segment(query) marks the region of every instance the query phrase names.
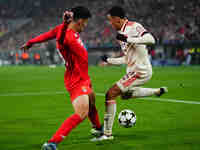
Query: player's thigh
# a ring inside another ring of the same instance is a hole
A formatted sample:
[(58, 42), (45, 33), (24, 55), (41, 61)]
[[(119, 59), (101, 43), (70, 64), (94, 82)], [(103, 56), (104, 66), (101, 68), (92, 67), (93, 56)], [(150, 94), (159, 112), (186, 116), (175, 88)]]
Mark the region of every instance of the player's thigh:
[(125, 75), (116, 83), (123, 93), (128, 91), (132, 89), (134, 87), (142, 86), (143, 85), (149, 80), (150, 80), (151, 76), (152, 75), (144, 75), (141, 77), (138, 73), (134, 72), (130, 72)]
[(86, 119), (84, 118), (87, 117), (89, 110), (89, 96), (87, 95), (82, 95), (78, 97), (73, 101), (73, 102), (72, 104), (74, 108), (75, 113), (79, 115), (82, 119)]
[(136, 80), (129, 86), (128, 90), (134, 89), (135, 88), (143, 86), (143, 85), (149, 81), (151, 77), (147, 76), (146, 77), (140, 78), (136, 78)]

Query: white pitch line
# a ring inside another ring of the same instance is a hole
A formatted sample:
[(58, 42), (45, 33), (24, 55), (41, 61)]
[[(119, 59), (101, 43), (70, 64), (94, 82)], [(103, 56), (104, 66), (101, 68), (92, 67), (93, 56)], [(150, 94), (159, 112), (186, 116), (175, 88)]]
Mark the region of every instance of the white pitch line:
[[(0, 97), (5, 97), (20, 96), (33, 96), (48, 95), (58, 95), (65, 94), (68, 92), (60, 91), (52, 92), (54, 91), (50, 92), (35, 92), (19, 93), (10, 93), (0, 94)], [(158, 101), (169, 102), (178, 103), (193, 104), (200, 104), (200, 102), (196, 101), (184, 100), (173, 99), (163, 98), (147, 97), (143, 97), (145, 98), (140, 98), (138, 99), (153, 101)], [(105, 96), (105, 94), (103, 93), (96, 93), (97, 96)]]
[(0, 94), (0, 97), (4, 97), (17, 96), (33, 96), (48, 95), (55, 95), (67, 93), (68, 92), (59, 91), (55, 92), (51, 91), (53, 92), (34, 92), (20, 93), (21, 92), (17, 93), (12, 93)]
[(159, 98), (152, 98), (148, 97), (150, 98), (142, 98), (140, 99), (148, 100), (161, 101), (169, 102), (178, 103), (192, 104), (200, 104), (200, 102), (196, 101), (192, 101), (186, 100), (188, 101), (183, 100), (173, 99)]
[[(173, 99), (160, 98), (150, 97), (145, 97), (141, 98), (136, 98), (139, 99), (146, 100), (161, 101), (169, 102), (178, 103), (193, 104), (200, 104), (200, 102), (196, 101), (192, 101), (186, 100), (188, 101), (183, 100)], [(96, 93), (96, 95), (101, 96), (105, 96), (105, 94), (101, 93)]]

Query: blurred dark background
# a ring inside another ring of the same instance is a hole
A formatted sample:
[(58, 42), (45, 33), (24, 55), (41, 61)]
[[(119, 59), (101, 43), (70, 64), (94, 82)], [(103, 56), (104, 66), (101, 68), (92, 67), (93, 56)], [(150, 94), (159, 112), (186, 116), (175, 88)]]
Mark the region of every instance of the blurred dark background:
[(105, 54), (112, 56), (117, 56), (121, 55), (119, 47), (115, 39), (116, 32), (111, 29), (111, 27), (106, 19), (105, 13), (114, 5), (120, 5), (126, 10), (128, 19), (141, 23), (142, 25), (156, 36), (158, 40), (157, 44), (153, 46), (149, 46), (149, 56), (154, 66), (175, 65), (195, 65), (200, 64), (200, 1), (194, 0), (123, 0), (73, 0), (8, 0), (0, 0), (0, 65), (12, 65), (34, 64), (39, 65), (62, 64), (62, 61), (58, 55), (55, 48), (55, 41), (51, 41), (46, 43), (35, 46), (28, 54), (28, 56), (22, 53), (19, 48), (23, 43), (39, 34), (47, 31), (62, 22), (62, 15), (65, 10), (80, 5), (88, 7), (91, 11), (93, 15), (85, 32), (81, 33), (81, 36), (89, 51), (89, 63), (95, 65), (102, 65), (98, 57)]

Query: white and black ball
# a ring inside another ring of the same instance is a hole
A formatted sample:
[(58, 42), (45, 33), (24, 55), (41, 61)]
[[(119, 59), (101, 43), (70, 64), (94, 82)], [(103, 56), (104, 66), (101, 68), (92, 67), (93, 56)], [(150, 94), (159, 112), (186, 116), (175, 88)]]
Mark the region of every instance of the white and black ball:
[(136, 115), (133, 111), (128, 109), (125, 109), (121, 111), (118, 116), (118, 121), (120, 125), (126, 128), (131, 128), (129, 127), (135, 126), (136, 122)]

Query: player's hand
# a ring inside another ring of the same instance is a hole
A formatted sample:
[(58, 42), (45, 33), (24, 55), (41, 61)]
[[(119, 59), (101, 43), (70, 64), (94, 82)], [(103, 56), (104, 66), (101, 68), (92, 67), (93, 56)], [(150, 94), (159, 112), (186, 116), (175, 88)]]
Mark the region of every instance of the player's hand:
[(32, 47), (32, 45), (31, 44), (27, 44), (27, 43), (23, 45), (19, 48), (22, 50), (26, 51)]
[(106, 55), (104, 55), (100, 57), (102, 61), (106, 62), (107, 64), (108, 60), (107, 62), (108, 56)]
[(123, 34), (118, 33), (116, 37), (116, 39), (124, 42), (127, 42), (127, 36)]
[(64, 23), (68, 24), (72, 21), (73, 17), (73, 12), (69, 11), (65, 11), (63, 14), (63, 19)]

